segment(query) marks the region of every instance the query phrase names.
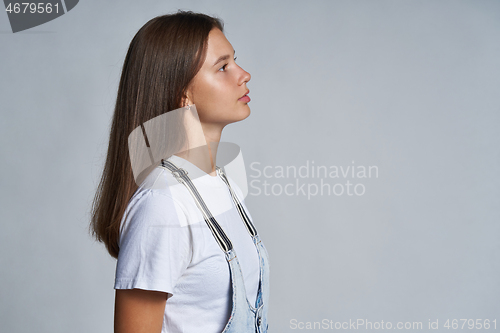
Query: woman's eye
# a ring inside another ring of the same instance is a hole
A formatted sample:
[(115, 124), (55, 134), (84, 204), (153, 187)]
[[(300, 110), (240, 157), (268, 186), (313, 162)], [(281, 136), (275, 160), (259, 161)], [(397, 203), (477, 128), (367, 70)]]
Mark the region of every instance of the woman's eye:
[[(219, 72), (222, 68), (222, 70), (225, 70), (225, 68), (228, 64), (227, 63), (224, 65), (220, 68), (219, 67)], [(236, 58), (235, 56), (234, 61), (236, 61), (237, 57)]]

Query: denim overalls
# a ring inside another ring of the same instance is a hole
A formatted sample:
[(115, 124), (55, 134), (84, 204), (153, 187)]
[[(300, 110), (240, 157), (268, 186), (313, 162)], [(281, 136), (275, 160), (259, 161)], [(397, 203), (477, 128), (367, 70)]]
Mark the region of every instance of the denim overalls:
[(196, 188), (184, 169), (179, 168), (171, 162), (166, 160), (162, 160), (161, 166), (167, 168), (179, 182), (185, 186), (193, 197), (214, 237), (224, 253), (229, 266), (232, 288), (232, 309), (230, 317), (222, 333), (266, 333), (268, 329), (267, 319), (269, 292), (269, 269), (268, 254), (255, 229), (239, 200), (233, 191), (225, 174), (222, 169), (216, 166), (217, 174), (227, 185), (234, 203), (256, 247), (259, 256), (260, 268), (259, 285), (256, 303), (253, 307), (248, 300), (241, 269), (234, 249), (230, 240), (208, 209)]

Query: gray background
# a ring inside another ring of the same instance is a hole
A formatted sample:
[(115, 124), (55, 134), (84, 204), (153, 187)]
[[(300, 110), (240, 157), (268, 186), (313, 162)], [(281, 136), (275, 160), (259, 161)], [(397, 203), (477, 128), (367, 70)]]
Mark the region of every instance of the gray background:
[[(119, 76), (128, 45), (139, 28), (152, 17), (185, 8), (222, 17), (227, 37), (235, 49), (239, 64), (250, 73), (251, 117), (225, 128), (222, 140), (240, 144), (247, 167), (255, 161), (264, 166), (297, 166), (312, 163), (329, 166), (377, 165), (380, 177), (353, 181), (364, 183), (367, 192), (361, 196), (273, 196), (249, 194), (246, 201), (271, 257), (271, 305), (269, 317), (271, 332), (292, 332), (291, 320), (310, 322), (325, 319), (342, 322), (364, 318), (373, 322), (423, 322), (425, 332), (429, 321), (439, 320), (439, 332), (447, 319), (496, 319), (500, 331), (499, 245), (500, 155), (500, 1), (264, 1), (240, 2), (218, 1), (81, 1), (71, 12), (41, 26), (13, 35), (5, 12), (0, 14), (1, 171), (0, 290), (0, 332), (111, 332), (113, 327), (115, 260), (87, 234), (90, 206), (103, 166)], [(271, 183), (287, 184), (297, 179), (267, 179)], [(324, 179), (332, 185), (347, 179)], [(319, 179), (298, 179), (302, 182), (319, 183)]]

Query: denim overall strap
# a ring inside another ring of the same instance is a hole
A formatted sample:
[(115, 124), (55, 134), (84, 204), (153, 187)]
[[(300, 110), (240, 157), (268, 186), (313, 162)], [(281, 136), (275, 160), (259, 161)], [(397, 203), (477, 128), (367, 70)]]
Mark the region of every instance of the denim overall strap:
[[(247, 301), (250, 310), (253, 314), (248, 313), (247, 316), (253, 316), (255, 320), (254, 324), (257, 332), (260, 333), (266, 333), (268, 328), (267, 318), (269, 294), (269, 260), (267, 251), (259, 237), (256, 229), (244, 209), (241, 203), (231, 187), (229, 182), (223, 170), (217, 166), (216, 167), (218, 174), (226, 184), (236, 207), (256, 247), (259, 257), (260, 275), (258, 292), (255, 307), (251, 306), (247, 299)], [(230, 329), (231, 318), (223, 333), (231, 333), (244, 332), (239, 328)], [(235, 271), (239, 274), (242, 274), (239, 265), (231, 271)], [(240, 289), (243, 289), (243, 294), (247, 295), (243, 285)], [(239, 287), (233, 285), (233, 289), (238, 288)], [(238, 316), (235, 312), (234, 317)], [(241, 319), (239, 320), (242, 322), (245, 320)], [(233, 318), (233, 313), (230, 317)]]
[(208, 226), (216, 240), (223, 252), (227, 253), (228, 251), (233, 249), (232, 243), (218, 223), (212, 215), (196, 188), (190, 179), (187, 175), (187, 171), (176, 166), (170, 161), (162, 160), (162, 166), (167, 168), (173, 174), (176, 179), (186, 187), (195, 200), (197, 205), (201, 211)]
[(257, 235), (257, 231), (250, 220), (243, 207), (239, 200), (232, 189), (228, 180), (225, 174), (222, 169), (217, 166), (216, 165), (216, 169), (218, 173), (218, 174), (228, 187), (232, 198), (242, 219), (243, 220), (248, 231), (251, 236), (253, 237)]
[(218, 174), (228, 187), (234, 203), (247, 229), (251, 236), (258, 253), (260, 270), (259, 277), (259, 287), (255, 307), (250, 304), (247, 297), (242, 273), (237, 256), (231, 242), (211, 213), (191, 180), (187, 175), (187, 171), (176, 166), (171, 162), (166, 160), (162, 160), (162, 166), (168, 169), (178, 181), (186, 187), (194, 199), (198, 207), (201, 211), (208, 226), (225, 255), (230, 269), (232, 289), (232, 300), (233, 304), (230, 317), (222, 333), (267, 333), (268, 326), (267, 321), (267, 311), (269, 295), (269, 273), (268, 254), (260, 239), (256, 230), (231, 187), (227, 178), (223, 171), (218, 166), (216, 169)]

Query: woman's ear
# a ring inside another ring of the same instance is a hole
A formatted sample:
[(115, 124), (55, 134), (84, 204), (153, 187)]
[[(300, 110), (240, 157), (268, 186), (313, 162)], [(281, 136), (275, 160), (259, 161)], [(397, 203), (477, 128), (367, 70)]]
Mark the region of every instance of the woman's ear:
[(193, 103), (191, 97), (191, 93), (188, 89), (186, 92), (184, 92), (181, 104), (182, 106), (183, 107), (194, 104)]

